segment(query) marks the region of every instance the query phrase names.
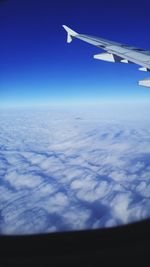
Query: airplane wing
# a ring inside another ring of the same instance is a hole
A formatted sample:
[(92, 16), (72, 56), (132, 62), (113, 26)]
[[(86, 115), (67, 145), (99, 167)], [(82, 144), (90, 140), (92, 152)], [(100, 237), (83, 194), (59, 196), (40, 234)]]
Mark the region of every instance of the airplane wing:
[[(130, 46), (115, 42), (100, 38), (92, 36), (77, 33), (65, 25), (63, 25), (63, 27), (67, 32), (67, 42), (69, 43), (74, 39), (72, 38), (77, 38), (88, 43), (93, 45), (106, 51), (105, 53), (102, 53), (94, 55), (95, 60), (96, 59), (103, 60), (111, 62), (128, 63), (133, 63), (138, 65), (142, 67), (139, 68), (140, 71), (150, 71), (150, 51), (146, 51), (146, 50)], [(139, 85), (143, 86), (150, 87), (150, 78), (147, 78), (147, 79), (139, 81)]]

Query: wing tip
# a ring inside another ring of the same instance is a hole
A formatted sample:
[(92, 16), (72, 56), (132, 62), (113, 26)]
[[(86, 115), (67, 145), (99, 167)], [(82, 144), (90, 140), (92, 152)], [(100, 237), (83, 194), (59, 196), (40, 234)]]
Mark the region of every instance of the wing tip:
[(73, 37), (77, 35), (78, 33), (73, 30), (64, 24), (61, 26), (66, 30), (67, 34), (68, 34)]

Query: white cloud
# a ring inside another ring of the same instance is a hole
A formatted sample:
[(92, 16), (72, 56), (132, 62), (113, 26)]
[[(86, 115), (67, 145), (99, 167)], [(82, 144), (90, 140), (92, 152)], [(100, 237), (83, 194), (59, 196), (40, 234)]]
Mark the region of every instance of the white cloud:
[[(0, 225), (1, 232), (11, 234), (20, 233), (49, 232), (76, 229), (82, 229), (114, 226), (150, 217), (149, 201), (150, 197), (150, 144), (148, 124), (137, 118), (128, 121), (111, 118), (108, 113), (106, 117), (97, 110), (85, 111), (81, 110), (75, 111), (56, 110), (38, 111), (26, 110), (19, 112), (7, 112), (0, 115), (0, 143), (1, 147), (0, 156), (0, 210), (1, 214)], [(82, 119), (75, 119), (78, 117)]]
[(140, 183), (136, 188), (137, 190), (142, 196), (146, 198), (150, 198), (150, 184), (147, 185), (146, 182), (144, 182), (144, 181)]
[(87, 226), (87, 221), (89, 218), (91, 214), (90, 210), (85, 209), (81, 208), (80, 210), (77, 208), (71, 208), (71, 209), (65, 212), (63, 216), (63, 218), (67, 224), (68, 224), (70, 229), (75, 230), (79, 229), (77, 230), (85, 229), (89, 226)]
[(5, 180), (9, 182), (11, 185), (12, 186), (16, 189), (20, 189), (24, 187), (31, 188), (35, 188), (40, 185), (41, 182), (42, 184), (42, 180), (40, 176), (39, 176), (28, 174), (25, 175), (17, 173), (16, 171), (12, 171), (5, 175)]
[(113, 216), (114, 217), (121, 221), (122, 223), (126, 223), (128, 222), (129, 212), (129, 205), (131, 201), (131, 194), (130, 192), (128, 193), (118, 193), (114, 198), (111, 204), (110, 204), (113, 210), (112, 212)]

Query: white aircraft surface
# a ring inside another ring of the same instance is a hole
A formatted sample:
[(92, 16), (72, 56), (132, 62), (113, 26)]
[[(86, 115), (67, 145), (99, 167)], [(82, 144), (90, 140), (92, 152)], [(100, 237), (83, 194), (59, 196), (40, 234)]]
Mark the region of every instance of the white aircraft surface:
[[(63, 27), (67, 32), (67, 42), (69, 43), (74, 39), (72, 38), (77, 38), (104, 50), (107, 51), (107, 52), (94, 55), (94, 58), (97, 59), (111, 62), (128, 63), (133, 63), (138, 65), (142, 67), (139, 68), (140, 71), (150, 71), (150, 51), (146, 51), (146, 50), (122, 44), (104, 39), (92, 36), (80, 34), (74, 31), (65, 25), (63, 25)], [(143, 86), (150, 87), (150, 78), (148, 78), (138, 82), (139, 85)]]

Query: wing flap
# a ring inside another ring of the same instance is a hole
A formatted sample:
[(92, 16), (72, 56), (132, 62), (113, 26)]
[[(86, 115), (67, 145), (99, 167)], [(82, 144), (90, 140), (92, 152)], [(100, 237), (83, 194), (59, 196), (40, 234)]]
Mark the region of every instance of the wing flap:
[(118, 56), (118, 55), (106, 52), (104, 53), (97, 54), (93, 56), (94, 58), (95, 59), (102, 60), (110, 62), (119, 63), (133, 63), (129, 61), (130, 60), (125, 59), (122, 57)]
[(139, 81), (139, 85), (142, 86), (146, 87), (150, 87), (150, 78), (149, 78)]

